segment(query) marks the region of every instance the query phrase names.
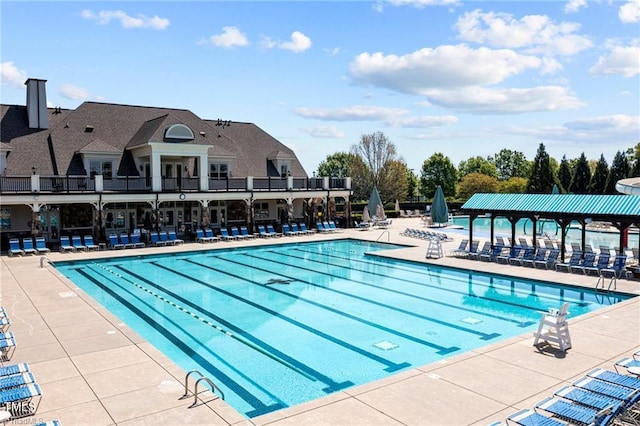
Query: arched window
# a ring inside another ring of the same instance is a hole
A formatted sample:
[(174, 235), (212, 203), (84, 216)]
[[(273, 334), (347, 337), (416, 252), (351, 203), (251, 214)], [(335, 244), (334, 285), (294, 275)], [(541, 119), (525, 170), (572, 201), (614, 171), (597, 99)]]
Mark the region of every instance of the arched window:
[(168, 142), (179, 142), (192, 141), (195, 137), (193, 131), (187, 126), (183, 124), (173, 124), (175, 125), (168, 126), (165, 130), (164, 139)]

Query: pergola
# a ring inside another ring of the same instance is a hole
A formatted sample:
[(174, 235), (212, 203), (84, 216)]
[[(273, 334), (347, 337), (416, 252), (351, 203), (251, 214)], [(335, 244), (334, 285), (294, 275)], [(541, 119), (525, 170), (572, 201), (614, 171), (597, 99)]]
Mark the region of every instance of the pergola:
[[(585, 225), (593, 221), (607, 222), (620, 231), (620, 238), (619, 249), (621, 254), (624, 249), (624, 235), (630, 226), (634, 225), (640, 227), (640, 195), (595, 195), (573, 194), (510, 194), (476, 193), (460, 208), (463, 212), (469, 214), (469, 239), (473, 241), (473, 221), (477, 216), (491, 217), (490, 239), (494, 242), (494, 218), (499, 217), (505, 217), (511, 224), (512, 239), (515, 239), (517, 221), (526, 218), (531, 220), (535, 231), (539, 220), (554, 220), (561, 229), (561, 257), (564, 261), (565, 251), (565, 236), (567, 227), (574, 221), (580, 223), (582, 230), (582, 236), (581, 247), (584, 252), (586, 237), (586, 230)], [(535, 246), (537, 234), (533, 232), (533, 243)]]

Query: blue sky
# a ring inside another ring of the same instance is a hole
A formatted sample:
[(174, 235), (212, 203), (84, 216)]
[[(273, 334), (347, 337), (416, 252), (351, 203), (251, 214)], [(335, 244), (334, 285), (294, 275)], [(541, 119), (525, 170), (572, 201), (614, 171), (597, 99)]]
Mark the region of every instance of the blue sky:
[(490, 156), (505, 148), (523, 152), (531, 160), (542, 141), (551, 157), (577, 158), (583, 151), (589, 159), (598, 159), (602, 153), (610, 165), (616, 152), (634, 147), (640, 140), (640, 1), (494, 1), (416, 0), (363, 1), (227, 1), (37, 2), (4, 0), (0, 5), (0, 103), (25, 105), (25, 78), (46, 78), (49, 105), (72, 109), (87, 101), (189, 109), (203, 118), (253, 122), (294, 150), (310, 175), (327, 155), (350, 149), (362, 135), (381, 131), (395, 144), (401, 157), (417, 172), (424, 161), (437, 151), (447, 155), (455, 165), (473, 156)]

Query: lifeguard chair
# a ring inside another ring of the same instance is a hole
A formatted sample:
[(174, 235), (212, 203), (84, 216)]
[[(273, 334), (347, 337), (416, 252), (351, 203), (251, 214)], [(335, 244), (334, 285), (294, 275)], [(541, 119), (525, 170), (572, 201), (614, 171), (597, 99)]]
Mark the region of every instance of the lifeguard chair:
[(558, 309), (550, 308), (548, 312), (543, 313), (539, 326), (536, 332), (534, 332), (534, 346), (538, 345), (540, 340), (556, 343), (560, 346), (560, 350), (565, 351), (571, 348), (571, 340), (568, 323), (566, 319), (568, 312), (568, 302), (566, 302)]

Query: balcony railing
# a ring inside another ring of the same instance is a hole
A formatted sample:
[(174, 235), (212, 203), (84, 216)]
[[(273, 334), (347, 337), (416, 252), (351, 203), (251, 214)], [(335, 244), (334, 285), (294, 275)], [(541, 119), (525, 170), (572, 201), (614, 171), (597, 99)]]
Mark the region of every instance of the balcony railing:
[[(43, 193), (72, 193), (111, 192), (136, 193), (153, 191), (153, 178), (139, 177), (123, 177), (105, 178), (101, 176), (92, 177), (82, 176), (62, 176), (24, 175), (22, 176), (0, 176), (0, 194)], [(208, 178), (206, 191), (200, 191), (200, 177), (192, 177), (168, 178), (164, 177), (161, 180), (161, 192), (233, 192), (254, 191), (258, 192), (271, 191), (309, 191), (350, 189), (350, 178), (333, 178), (313, 177), (309, 178), (251, 177), (214, 179)]]

